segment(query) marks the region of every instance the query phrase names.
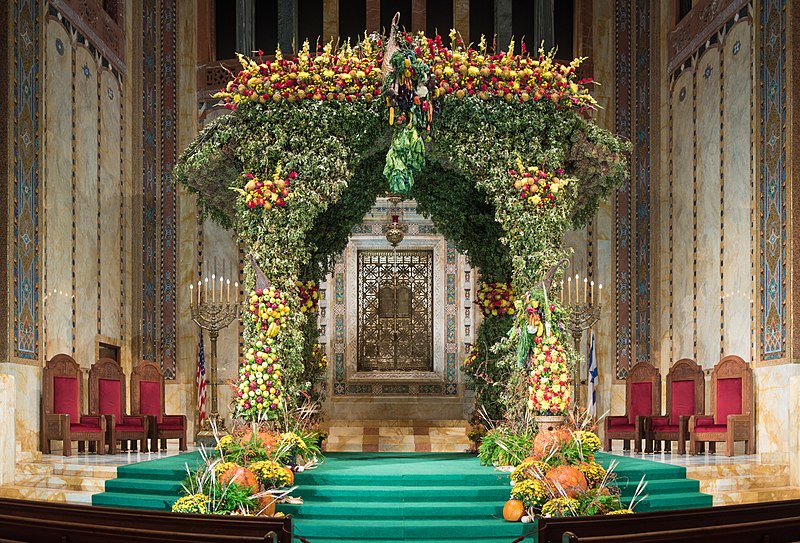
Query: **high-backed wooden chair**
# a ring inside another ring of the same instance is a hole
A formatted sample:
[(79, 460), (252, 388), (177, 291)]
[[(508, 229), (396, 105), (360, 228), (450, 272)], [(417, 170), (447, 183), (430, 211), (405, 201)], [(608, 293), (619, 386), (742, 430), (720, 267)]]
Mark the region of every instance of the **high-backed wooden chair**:
[(158, 451), (157, 440), (160, 440), (161, 448), (166, 450), (166, 439), (179, 439), (179, 448), (182, 452), (187, 449), (187, 421), (185, 415), (166, 415), (165, 413), (163, 373), (158, 365), (150, 361), (142, 361), (133, 371), (131, 377), (131, 410), (134, 415), (147, 415), (149, 419), (151, 443), (150, 451)]
[(710, 446), (718, 442), (725, 442), (727, 455), (733, 456), (735, 441), (745, 441), (745, 455), (754, 453), (753, 379), (752, 370), (743, 359), (735, 355), (723, 357), (711, 373), (711, 416), (696, 415), (691, 417), (689, 422), (690, 442), (690, 454), (697, 454), (698, 443), (709, 442)]
[(686, 454), (686, 443), (689, 439), (689, 420), (692, 415), (700, 415), (704, 413), (705, 393), (705, 383), (703, 369), (693, 360), (685, 358), (678, 361), (670, 368), (666, 378), (666, 416), (654, 416), (650, 421), (650, 428), (649, 439), (655, 441), (655, 450), (660, 450), (659, 443), (664, 441), (664, 452), (671, 452), (671, 441), (678, 441), (678, 454)]
[(631, 368), (626, 383), (626, 414), (622, 416), (608, 416), (605, 420), (605, 449), (610, 452), (612, 440), (623, 440), (624, 450), (630, 450), (629, 441), (634, 440), (634, 452), (641, 452), (641, 441), (646, 440), (648, 449), (651, 444), (647, 437), (647, 424), (648, 418), (660, 413), (661, 387), (660, 371), (648, 362), (639, 362)]
[(109, 445), (109, 452), (114, 455), (117, 451), (117, 441), (140, 441), (140, 451), (148, 452), (147, 443), (149, 436), (149, 420), (145, 415), (134, 416), (126, 414), (126, 385), (124, 372), (120, 364), (115, 360), (108, 358), (103, 358), (94, 363), (89, 372), (89, 409), (91, 414), (105, 416), (107, 429), (106, 441)]
[(59, 440), (63, 442), (63, 456), (70, 456), (72, 451), (72, 441), (78, 441), (81, 449), (83, 441), (98, 442), (97, 450), (100, 455), (105, 453), (106, 420), (102, 416), (81, 415), (83, 392), (83, 378), (80, 366), (68, 355), (60, 353), (47, 362), (43, 371), (43, 386), (41, 400), (41, 449), (44, 454), (51, 454), (50, 440)]

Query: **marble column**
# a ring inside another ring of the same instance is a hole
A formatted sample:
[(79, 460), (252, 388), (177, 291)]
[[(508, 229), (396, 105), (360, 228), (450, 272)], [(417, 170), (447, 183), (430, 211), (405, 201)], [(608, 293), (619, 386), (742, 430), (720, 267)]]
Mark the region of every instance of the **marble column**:
[(0, 374), (0, 485), (13, 483), (15, 475), (16, 429), (15, 412), (16, 400), (15, 379), (12, 375)]

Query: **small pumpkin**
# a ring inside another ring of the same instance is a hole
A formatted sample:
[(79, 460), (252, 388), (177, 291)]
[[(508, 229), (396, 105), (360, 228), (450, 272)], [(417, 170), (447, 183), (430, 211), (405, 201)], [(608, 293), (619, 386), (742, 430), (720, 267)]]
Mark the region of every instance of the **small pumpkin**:
[(546, 478), (553, 483), (554, 487), (556, 482), (564, 491), (568, 498), (574, 498), (588, 489), (588, 484), (586, 478), (582, 472), (573, 466), (562, 465), (552, 469), (546, 474)]
[(240, 466), (234, 466), (225, 471), (219, 478), (219, 480), (222, 485), (235, 484), (241, 487), (252, 489), (258, 489), (258, 484), (257, 479), (254, 473), (250, 469)]
[(292, 486), (294, 483), (295, 477), (294, 473), (290, 468), (286, 467), (282, 468), (287, 472), (288, 477), (288, 481), (285, 486)]
[(519, 522), (525, 513), (525, 508), (522, 501), (515, 499), (509, 499), (505, 504), (503, 508), (503, 517), (506, 521), (513, 522)]

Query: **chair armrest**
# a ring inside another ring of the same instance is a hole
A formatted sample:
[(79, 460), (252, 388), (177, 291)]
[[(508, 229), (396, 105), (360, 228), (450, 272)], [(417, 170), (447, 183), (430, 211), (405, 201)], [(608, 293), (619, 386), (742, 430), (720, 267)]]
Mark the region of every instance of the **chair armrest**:
[(749, 430), (751, 424), (752, 418), (750, 414), (740, 414), (738, 415), (728, 415), (727, 420), (727, 427), (729, 432), (733, 431), (735, 436), (737, 429)]
[(171, 422), (172, 423), (179, 423), (184, 430), (187, 426), (187, 420), (185, 415), (164, 415), (161, 420), (165, 423)]
[(657, 423), (668, 424), (669, 422), (670, 417), (668, 416), (653, 416), (655, 417), (650, 417), (651, 422), (654, 426)]
[(70, 418), (68, 414), (52, 413), (45, 413), (43, 422), (45, 432), (49, 437), (56, 438), (60, 438), (64, 436), (64, 432), (69, 430), (70, 424)]
[(606, 428), (612, 428), (616, 426), (619, 426), (628, 424), (628, 416), (606, 416)]
[(692, 415), (689, 420), (689, 432), (693, 432), (697, 426), (703, 426), (710, 425), (714, 424), (714, 420), (712, 416), (698, 415)]
[(80, 424), (97, 424), (104, 432), (107, 427), (106, 416), (102, 415), (80, 415)]
[(130, 425), (130, 424), (146, 426), (147, 424), (147, 416), (141, 415), (123, 415), (121, 423), (123, 425)]

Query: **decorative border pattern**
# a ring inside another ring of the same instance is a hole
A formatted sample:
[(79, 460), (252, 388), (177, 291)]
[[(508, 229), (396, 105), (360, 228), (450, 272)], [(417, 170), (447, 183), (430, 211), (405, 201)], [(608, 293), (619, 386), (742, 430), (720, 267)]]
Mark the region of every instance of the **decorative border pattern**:
[(177, 129), (176, 88), (177, 84), (176, 31), (176, 0), (161, 0), (160, 25), (160, 60), (161, 102), (160, 106), (161, 154), (160, 158), (161, 176), (161, 271), (160, 276), (161, 364), (166, 379), (174, 379), (177, 371), (176, 350), (177, 337), (176, 324), (176, 256), (177, 212), (175, 188), (172, 179), (172, 171), (177, 159)]
[(761, 37), (759, 48), (759, 74), (761, 86), (760, 121), (761, 162), (760, 167), (760, 247), (761, 273), (759, 279), (761, 292), (759, 309), (761, 334), (758, 342), (760, 357), (767, 361), (786, 357), (786, 261), (787, 257), (786, 200), (786, 147), (787, 143), (786, 124), (787, 115), (786, 106), (786, 0), (762, 0), (759, 4), (759, 33)]
[[(631, 325), (632, 315), (630, 286), (631, 274), (631, 244), (632, 240), (631, 227), (631, 183), (628, 179), (617, 191), (615, 217), (615, 231), (616, 319), (616, 377), (625, 379), (632, 364), (631, 341)], [(630, 140), (632, 130), (631, 91), (631, 66), (633, 47), (631, 41), (631, 25), (632, 9), (631, 0), (617, 0), (615, 12), (615, 132), (622, 137)]]
[[(10, 58), (8, 54), (2, 54), (0, 58), (0, 73), (7, 74), (7, 76), (0, 78), (0, 110), (7, 114), (0, 116), (0, 148), (4, 150), (0, 154), (0, 174), (7, 177), (9, 173), (9, 162), (12, 158), (9, 154), (9, 126), (11, 119), (7, 112), (11, 111), (9, 101), (9, 84), (14, 77), (7, 77), (11, 72), (9, 64)], [(10, 27), (8, 18), (12, 10), (5, 6), (0, 12), (0, 42), (7, 47), (11, 42), (9, 34)], [(3, 225), (8, 225), (9, 216), (8, 193), (7, 189), (0, 191), (0, 220)], [(0, 357), (8, 359), (9, 324), (7, 320), (0, 330)], [(0, 257), (4, 262), (8, 262), (8, 228), (0, 228)], [(0, 291), (0, 314), (9, 316), (9, 290), (6, 283), (6, 288)]]
[(141, 356), (144, 360), (155, 361), (157, 356), (157, 244), (158, 234), (156, 194), (158, 189), (157, 174), (158, 149), (157, 136), (158, 106), (157, 102), (158, 90), (156, 53), (158, 33), (157, 26), (157, 0), (142, 0), (141, 6), (142, 24), (142, 113), (143, 117), (142, 130), (143, 177), (142, 184), (142, 226), (143, 230), (142, 239), (142, 333)]
[(12, 5), (13, 31), (13, 98), (14, 102), (12, 115), (13, 145), (13, 251), (12, 255), (13, 277), (13, 355), (20, 359), (39, 360), (39, 196), (41, 135), (40, 36), (40, 22), (41, 2), (37, 0), (15, 0)]
[(635, 235), (636, 253), (634, 257), (636, 265), (635, 344), (635, 359), (637, 363), (650, 360), (650, 342), (651, 336), (650, 307), (651, 297), (650, 222), (651, 214), (650, 205), (651, 183), (650, 153), (651, 145), (650, 101), (651, 89), (651, 59), (649, 38), (651, 33), (652, 0), (636, 0), (636, 96), (635, 129), (635, 182), (636, 224)]
[(446, 305), (445, 309), (446, 321), (446, 342), (445, 349), (446, 355), (445, 378), (445, 386), (444, 393), (449, 396), (458, 394), (457, 377), (458, 355), (457, 332), (457, 316), (458, 310), (456, 302), (457, 298), (456, 285), (458, 270), (458, 253), (453, 241), (448, 240), (446, 248), (445, 273), (446, 281)]

